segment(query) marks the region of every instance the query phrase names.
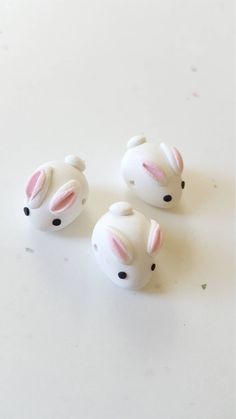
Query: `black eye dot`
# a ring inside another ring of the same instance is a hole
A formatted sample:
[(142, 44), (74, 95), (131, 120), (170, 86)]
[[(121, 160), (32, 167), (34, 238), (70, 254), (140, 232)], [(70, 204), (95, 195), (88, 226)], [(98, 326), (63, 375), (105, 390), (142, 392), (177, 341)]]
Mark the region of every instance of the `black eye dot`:
[(59, 219), (54, 219), (52, 222), (53, 225), (55, 226), (59, 226), (61, 224), (61, 220)]
[(165, 195), (163, 198), (164, 201), (166, 202), (170, 202), (172, 200), (172, 196), (170, 195)]
[(185, 181), (182, 181), (181, 184), (182, 189), (186, 188), (185, 187)]
[(127, 277), (127, 273), (125, 272), (119, 272), (118, 275), (119, 278), (122, 279), (126, 279)]
[(156, 268), (156, 264), (152, 264), (151, 269), (153, 272)]
[(25, 215), (28, 216), (30, 215), (30, 211), (28, 207), (24, 207), (24, 209), (23, 210)]

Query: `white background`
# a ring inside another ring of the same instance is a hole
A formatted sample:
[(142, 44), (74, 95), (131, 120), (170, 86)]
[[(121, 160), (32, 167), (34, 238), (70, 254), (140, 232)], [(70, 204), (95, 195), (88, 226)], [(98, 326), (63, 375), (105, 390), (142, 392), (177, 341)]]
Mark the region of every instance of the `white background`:
[[(1, 192), (0, 249), (0, 419), (234, 419), (233, 342), (233, 121), (233, 2), (229, 0), (67, 0), (0, 0), (0, 180)], [(113, 201), (130, 200), (134, 207), (160, 222), (165, 234), (165, 244), (158, 260), (158, 268), (150, 285), (142, 292), (127, 292), (113, 285), (98, 268), (90, 247), (90, 237), (94, 224)], [(78, 154), (87, 161), (87, 175), (91, 190), (87, 208), (79, 220), (63, 231), (49, 234), (33, 231), (22, 211), (25, 180), (38, 165), (52, 159), (63, 159), (68, 152)], [(128, 138), (143, 132), (149, 140), (157, 143), (162, 140), (177, 146), (184, 156), (186, 189), (181, 205), (174, 211), (161, 211), (142, 203), (127, 190), (119, 174), (119, 166)]]

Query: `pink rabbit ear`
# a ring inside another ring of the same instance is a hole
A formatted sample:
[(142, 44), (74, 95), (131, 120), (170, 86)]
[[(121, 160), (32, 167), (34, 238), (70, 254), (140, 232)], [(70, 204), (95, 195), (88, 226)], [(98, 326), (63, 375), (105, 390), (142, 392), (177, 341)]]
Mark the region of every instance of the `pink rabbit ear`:
[(146, 172), (150, 176), (161, 185), (165, 185), (167, 181), (167, 178), (165, 172), (154, 162), (145, 160), (145, 161), (142, 162), (142, 165)]
[(109, 226), (108, 231), (109, 244), (114, 256), (122, 263), (127, 265), (131, 264), (131, 263), (133, 259), (133, 251), (131, 243), (128, 240), (124, 235), (124, 234), (117, 230)]
[(50, 211), (55, 213), (59, 213), (71, 207), (75, 201), (76, 197), (75, 191), (69, 190), (67, 191), (62, 192), (55, 197), (50, 206)]
[(47, 193), (51, 179), (52, 172), (52, 168), (50, 167), (44, 167), (46, 168), (41, 168), (39, 169), (35, 172), (33, 174), (29, 179), (26, 186), (25, 193), (27, 198), (28, 204), (30, 208), (35, 208), (39, 207)]
[(38, 170), (32, 175), (28, 181), (26, 188), (26, 195), (28, 199), (34, 199), (35, 197), (40, 191), (43, 187), (46, 177), (45, 172), (42, 170)]
[(164, 143), (162, 143), (161, 142), (160, 147), (168, 161), (171, 167), (177, 174), (181, 174), (183, 170), (184, 166), (183, 160), (181, 155), (179, 151), (174, 147), (168, 145)]
[(163, 235), (160, 229), (160, 227), (158, 223), (154, 220), (151, 220), (151, 226), (148, 240), (148, 244), (147, 251), (150, 256), (154, 257), (159, 251), (162, 245), (163, 241)]
[(68, 182), (59, 189), (55, 194), (52, 199), (50, 203), (49, 208), (52, 213), (61, 213), (64, 211), (69, 209), (75, 202), (78, 196), (79, 190), (79, 185), (77, 181), (73, 180)]

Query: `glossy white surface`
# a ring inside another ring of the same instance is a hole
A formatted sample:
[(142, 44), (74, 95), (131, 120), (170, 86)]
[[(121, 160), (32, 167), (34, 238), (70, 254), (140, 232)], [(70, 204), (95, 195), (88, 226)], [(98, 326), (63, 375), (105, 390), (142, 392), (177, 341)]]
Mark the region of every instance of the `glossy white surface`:
[[(127, 0), (50, 1), (4, 0), (0, 2), (0, 132), (1, 144), (0, 163), (1, 205), (0, 358), (0, 419), (222, 419), (234, 418), (233, 345), (233, 225), (234, 207), (233, 164), (233, 132), (232, 1), (200, 0), (135, 1)], [(159, 265), (151, 284), (142, 292), (128, 292), (117, 287), (98, 269), (90, 244), (90, 236), (94, 225), (111, 203), (120, 200), (128, 200), (148, 217), (157, 218), (162, 226), (166, 240), (159, 257)], [(57, 233), (43, 233), (30, 229), (22, 211), (25, 179), (32, 170), (43, 162), (62, 158), (69, 153), (81, 155), (87, 162), (86, 175), (90, 185), (90, 195), (87, 208), (76, 223)], [(132, 135), (143, 132), (152, 141), (165, 141), (178, 147), (184, 155), (186, 187), (179, 207), (168, 212), (150, 207), (131, 194), (123, 183), (119, 170), (127, 141)]]

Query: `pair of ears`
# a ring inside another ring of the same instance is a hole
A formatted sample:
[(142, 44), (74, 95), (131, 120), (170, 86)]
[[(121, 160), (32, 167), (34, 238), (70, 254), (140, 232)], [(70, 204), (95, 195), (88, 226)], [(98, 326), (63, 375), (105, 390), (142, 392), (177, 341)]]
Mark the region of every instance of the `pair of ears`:
[[(174, 147), (166, 144), (162, 142), (160, 145), (160, 148), (168, 163), (173, 172), (178, 175), (182, 173), (184, 166), (182, 157), (179, 151)], [(163, 169), (159, 166), (154, 161), (144, 160), (142, 162), (142, 166), (146, 173), (150, 176), (162, 186), (166, 185), (168, 181), (167, 175)], [(142, 137), (133, 137), (128, 144), (128, 148), (140, 145), (146, 142), (146, 139)]]
[[(25, 191), (28, 203), (29, 208), (34, 209), (39, 208), (47, 194), (52, 178), (53, 171), (53, 167), (46, 167), (35, 171), (28, 181)], [(74, 203), (79, 194), (80, 186), (78, 181), (74, 180), (70, 180), (70, 181), (66, 183), (55, 193), (50, 202), (49, 206), (49, 210), (53, 213), (61, 213), (66, 210), (70, 208)]]
[[(134, 258), (134, 251), (132, 243), (128, 239), (124, 234), (115, 228), (109, 227), (108, 230), (109, 245), (112, 252), (115, 257), (122, 263), (126, 265), (131, 264)], [(155, 257), (159, 251), (162, 245), (163, 241), (163, 235), (160, 229), (159, 225), (155, 220), (151, 220), (151, 224), (149, 234), (146, 251), (149, 256)]]

